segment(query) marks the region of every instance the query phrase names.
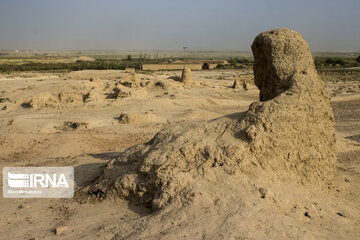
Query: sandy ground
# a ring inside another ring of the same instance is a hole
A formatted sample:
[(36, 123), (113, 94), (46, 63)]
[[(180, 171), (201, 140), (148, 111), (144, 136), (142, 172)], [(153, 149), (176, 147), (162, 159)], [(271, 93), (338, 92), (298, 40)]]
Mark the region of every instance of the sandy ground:
[[(173, 80), (181, 75), (181, 71), (169, 71), (137, 74), (140, 81), (149, 84), (140, 91), (136, 89), (127, 97), (115, 99), (110, 97), (114, 85), (129, 75), (124, 71), (82, 71), (63, 74), (39, 73), (4, 74), (0, 76), (0, 124), (0, 168), (11, 166), (73, 166), (75, 170), (76, 190), (80, 189), (98, 176), (106, 162), (130, 146), (150, 140), (157, 131), (180, 122), (207, 120), (248, 110), (249, 103), (257, 100), (259, 92), (254, 86), (250, 85), (248, 90), (230, 88), (235, 79), (252, 79), (252, 73), (248, 70), (192, 71), (195, 86), (184, 86), (179, 82)], [(81, 203), (72, 199), (8, 199), (0, 197), (0, 239), (124, 239), (131, 236), (143, 222), (155, 216), (147, 207), (135, 205), (123, 200), (106, 200), (98, 204)], [(316, 197), (328, 198), (327, 206), (334, 206), (333, 217), (326, 220), (301, 214), (295, 221), (300, 226), (308, 231), (304, 235), (309, 234), (316, 239), (360, 239), (360, 75), (355, 72), (343, 74), (329, 72), (321, 74), (327, 85), (336, 121), (337, 153), (338, 158), (337, 175), (332, 188)], [(178, 235), (188, 239), (208, 239), (225, 238), (218, 234), (189, 236), (181, 225), (171, 227), (182, 232)], [(306, 187), (300, 186), (285, 202), (291, 201), (299, 195), (308, 193)], [(286, 235), (272, 235), (270, 225), (268, 239), (291, 239)], [(99, 94), (93, 101), (82, 101), (89, 92)], [(122, 112), (135, 117), (128, 122), (120, 122)], [(55, 233), (55, 229), (60, 226), (68, 226), (67, 230), (58, 237)], [(90, 82), (90, 78), (100, 78), (103, 85), (99, 87), (94, 83)], [(274, 214), (272, 221), (279, 222), (284, 218)], [(150, 85), (156, 81), (169, 82), (169, 84)], [(348, 206), (336, 206), (337, 198), (341, 204), (348, 202)], [(56, 98), (58, 93), (65, 93), (64, 97)], [(267, 209), (270, 205), (263, 204), (263, 209)], [(256, 217), (249, 224), (255, 224)], [(230, 213), (224, 218), (231, 219)], [(53, 104), (43, 104), (52, 100)], [(280, 191), (292, 190), (284, 188)]]

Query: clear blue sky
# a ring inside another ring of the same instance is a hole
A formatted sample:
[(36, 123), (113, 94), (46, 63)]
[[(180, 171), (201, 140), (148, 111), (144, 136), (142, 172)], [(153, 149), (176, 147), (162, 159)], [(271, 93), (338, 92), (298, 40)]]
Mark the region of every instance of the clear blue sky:
[(300, 1), (290, 0), (0, 0), (0, 49), (74, 50), (181, 50), (182, 45), (188, 46), (192, 50), (238, 50), (249, 51), (252, 40), (259, 33), (266, 30), (282, 27), (289, 27), (301, 33), (309, 43), (312, 51), (360, 51), (360, 0), (304, 0)]

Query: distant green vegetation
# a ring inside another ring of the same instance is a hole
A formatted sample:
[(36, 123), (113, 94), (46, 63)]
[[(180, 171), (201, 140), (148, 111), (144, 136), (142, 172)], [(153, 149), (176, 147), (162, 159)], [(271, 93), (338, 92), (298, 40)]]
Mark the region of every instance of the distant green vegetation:
[(138, 62), (131, 61), (131, 62), (104, 61), (96, 61), (92, 62), (82, 61), (81, 62), (69, 63), (29, 63), (20, 65), (16, 64), (0, 64), (0, 72), (28, 71), (69, 71), (88, 70), (86, 69), (95, 70), (123, 70), (127, 68), (134, 68), (139, 70), (140, 66)]
[(87, 61), (77, 61), (73, 63), (28, 63), (20, 65), (14, 64), (0, 64), (0, 72), (23, 71), (52, 71), (65, 70), (72, 71), (90, 69), (124, 69), (128, 67), (138, 67), (138, 64), (134, 63), (126, 62), (116, 62), (94, 61), (93, 62)]
[(339, 58), (341, 57), (315, 57), (314, 59), (316, 68), (320, 68), (335, 67), (345, 68), (354, 67), (360, 67), (360, 62), (358, 61), (359, 57), (357, 58), (345, 57)]
[[(90, 69), (97, 70), (123, 70), (127, 68), (134, 68), (140, 71), (142, 64), (148, 64), (167, 63), (169, 59), (176, 60), (180, 60), (181, 57), (176, 58), (170, 57), (162, 57), (157, 54), (153, 55), (145, 54), (141, 54), (136, 58), (131, 55), (127, 55), (121, 57), (108, 55), (99, 56), (93, 61), (86, 61), (78, 60), (75, 62), (65, 63), (67, 62), (32, 62), (31, 59), (21, 64), (10, 61), (2, 64), (0, 64), (0, 72), (29, 71), (73, 71)], [(315, 57), (314, 59), (315, 65), (317, 69), (325, 69), (329, 68), (336, 69), (340, 69), (354, 67), (360, 67), (360, 56), (356, 57)], [(230, 57), (227, 64), (218, 64), (216, 68), (219, 69), (248, 69), (253, 67), (253, 58), (249, 57)], [(9, 60), (13, 58), (5, 58)], [(19, 58), (19, 60), (27, 58)]]
[(219, 69), (239, 69), (248, 68), (252, 67), (253, 63), (253, 59), (251, 58), (240, 58), (234, 57), (236, 58), (231, 57), (228, 61), (228, 64), (218, 64), (216, 68)]
[(35, 62), (20, 64), (16, 64), (8, 63), (0, 64), (0, 72), (26, 71), (73, 71), (90, 69), (97, 70), (123, 70), (127, 68), (134, 68), (139, 70), (142, 64), (147, 63), (159, 63), (165, 61), (162, 59), (154, 59), (149, 57), (145, 55), (138, 58), (133, 58), (129, 54), (126, 59), (97, 59), (94, 61), (87, 61), (77, 60), (76, 62), (68, 63), (54, 62), (56, 63), (43, 63)]
[[(314, 59), (315, 65), (317, 69), (330, 68), (341, 68), (360, 67), (360, 56), (356, 58), (352, 57), (315, 57)], [(249, 68), (253, 66), (253, 59), (251, 58), (229, 58), (228, 63), (229, 64), (218, 64), (216, 68), (219, 69), (236, 69)]]

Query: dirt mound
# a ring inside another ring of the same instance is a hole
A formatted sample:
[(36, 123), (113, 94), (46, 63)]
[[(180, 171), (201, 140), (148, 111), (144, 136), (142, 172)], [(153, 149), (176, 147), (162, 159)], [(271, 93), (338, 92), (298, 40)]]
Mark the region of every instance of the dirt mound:
[(90, 92), (75, 91), (73, 92), (62, 92), (58, 93), (48, 92), (42, 93), (38, 95), (24, 101), (21, 105), (22, 107), (27, 108), (39, 109), (48, 108), (64, 108), (73, 107), (77, 105), (81, 105), (85, 103), (86, 99), (86, 97), (89, 93)]
[(57, 127), (58, 130), (65, 131), (71, 131), (79, 129), (86, 129), (88, 125), (87, 123), (83, 122), (77, 122), (69, 121), (65, 121), (61, 127)]
[(81, 56), (76, 59), (78, 61), (95, 61), (95, 59), (87, 56)]
[(96, 77), (94, 78), (90, 78), (90, 79), (87, 83), (86, 81), (86, 86), (92, 89), (96, 89), (100, 91), (104, 90), (104, 84), (102, 80), (100, 78)]
[(91, 90), (63, 92), (44, 92), (30, 98), (23, 100), (21, 106), (24, 108), (40, 109), (49, 108), (61, 109), (72, 108), (82, 106), (86, 103), (95, 102), (100, 102), (104, 100), (105, 96), (100, 92), (96, 89), (91, 89)]
[(108, 94), (107, 98), (110, 99), (115, 99), (115, 100), (128, 97), (145, 98), (148, 96), (147, 91), (141, 88), (137, 89), (138, 88), (132, 88), (123, 86), (122, 84), (118, 84), (117, 86), (113, 88), (112, 92)]
[(183, 206), (191, 203), (194, 196), (203, 195), (202, 201), (216, 201), (211, 196), (211, 185), (215, 182), (223, 188), (235, 189), (228, 194), (243, 194), (241, 189), (233, 188), (239, 183), (226, 181), (231, 175), (246, 176), (265, 182), (315, 183), (319, 185), (328, 183), (333, 177), (335, 170), (335, 141), (333, 116), (323, 83), (319, 78), (315, 70), (309, 47), (300, 34), (288, 29), (279, 29), (262, 33), (255, 39), (252, 48), (255, 60), (254, 68), (255, 82), (260, 90), (260, 101), (252, 103), (246, 112), (219, 118), (205, 122), (178, 124), (158, 132), (152, 140), (144, 144), (135, 146), (127, 150), (116, 159), (109, 162), (102, 175), (86, 189), (88, 193), (96, 194), (97, 198), (118, 197), (140, 202), (156, 210), (175, 202)]
[(125, 78), (121, 80), (121, 84), (123, 84), (125, 86), (133, 88), (137, 88), (141, 87), (140, 81), (135, 72), (136, 71), (129, 71), (129, 75), (125, 77)]
[(189, 86), (193, 85), (194, 83), (192, 79), (191, 72), (191, 68), (185, 67), (184, 68), (182, 71), (181, 81), (184, 85)]
[(149, 82), (148, 84), (144, 85), (147, 88), (159, 88), (163, 90), (180, 90), (184, 89), (184, 85), (181, 83), (177, 81), (170, 79), (161, 79), (163, 80), (158, 80)]
[(125, 113), (121, 113), (119, 118), (119, 122), (123, 124), (132, 124), (143, 123), (156, 122), (160, 122), (162, 121), (159, 117), (154, 114), (150, 112), (140, 113), (129, 113), (123, 112)]
[(248, 90), (248, 84), (250, 84), (246, 81), (238, 79), (236, 79), (233, 84), (232, 88), (235, 89), (239, 89)]
[(87, 103), (92, 102), (96, 102), (103, 101), (105, 97), (104, 96), (101, 92), (94, 90), (92, 90), (90, 91), (82, 97), (84, 97), (84, 102)]

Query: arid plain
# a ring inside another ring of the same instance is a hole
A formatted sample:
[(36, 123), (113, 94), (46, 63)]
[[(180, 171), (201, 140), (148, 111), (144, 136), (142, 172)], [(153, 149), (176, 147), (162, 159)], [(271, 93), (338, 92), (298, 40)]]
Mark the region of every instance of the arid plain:
[[(227, 239), (360, 239), (360, 70), (354, 69), (329, 68), (318, 72), (329, 94), (336, 123), (336, 175), (331, 185), (325, 188), (313, 184), (271, 183), (264, 180), (243, 178), (241, 174), (229, 176), (229, 186), (244, 188), (243, 195), (230, 188), (212, 187), (207, 186), (207, 193), (222, 196), (212, 203), (191, 201), (182, 204), (195, 206), (179, 212), (175, 209), (152, 210), (149, 206), (121, 199), (105, 199), (99, 202), (85, 201), (81, 197), (70, 199), (0, 199), (0, 239)], [(248, 110), (250, 104), (259, 99), (259, 91), (255, 84), (252, 68), (202, 70), (191, 72), (193, 83), (188, 85), (181, 82), (181, 71), (138, 71), (134, 74), (133, 70), (89, 70), (66, 72), (13, 72), (0, 74), (0, 168), (8, 166), (71, 166), (75, 168), (76, 191), (86, 187), (101, 174), (107, 162), (128, 148), (149, 141), (161, 129), (186, 123), (195, 123), (219, 118), (223, 116), (236, 117), (241, 112)], [(246, 88), (232, 88), (235, 79), (246, 83)]]

